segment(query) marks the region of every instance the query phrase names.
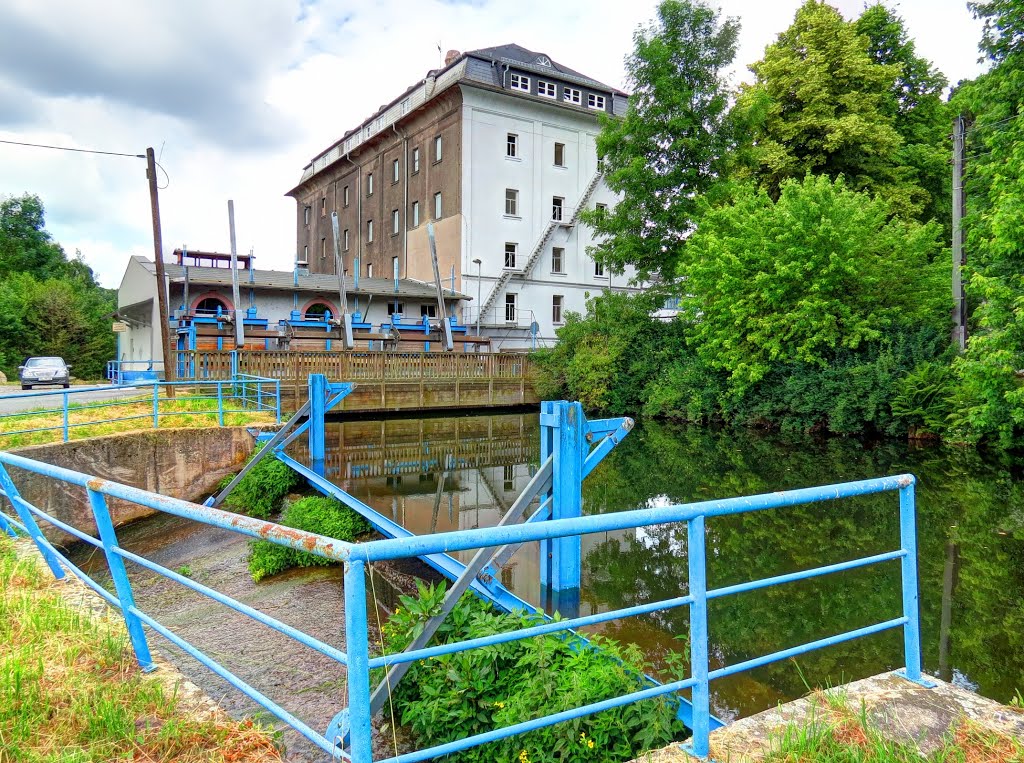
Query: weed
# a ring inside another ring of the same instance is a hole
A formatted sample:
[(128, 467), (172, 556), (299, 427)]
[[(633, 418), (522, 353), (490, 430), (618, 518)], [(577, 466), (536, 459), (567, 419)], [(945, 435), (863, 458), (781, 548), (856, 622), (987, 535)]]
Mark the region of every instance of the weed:
[(178, 574), (184, 577), (192, 577), (192, 568), (188, 565), (182, 565), (177, 570)]
[[(233, 511), (260, 518), (267, 518), (283, 498), (300, 483), (300, 475), (284, 463), (271, 455), (264, 458), (246, 474), (224, 501), (224, 507)], [(250, 458), (250, 462), (262, 448), (264, 444), (259, 443)], [(225, 478), (223, 486), (232, 478)]]

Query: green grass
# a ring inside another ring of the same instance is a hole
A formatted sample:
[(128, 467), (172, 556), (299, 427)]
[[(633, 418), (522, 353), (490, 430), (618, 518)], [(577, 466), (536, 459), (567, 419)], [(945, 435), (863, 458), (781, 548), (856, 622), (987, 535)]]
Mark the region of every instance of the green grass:
[(139, 672), (119, 619), (96, 620), (69, 606), (57, 592), (64, 584), (53, 581), (34, 560), (17, 559), (10, 539), (0, 539), (0, 670), (0, 761), (26, 763), (87, 763), (113, 761), (167, 761), (172, 763), (280, 761), (280, 756), (268, 732), (249, 721), (198, 720), (182, 710), (176, 697), (160, 682)]
[[(113, 405), (100, 403), (69, 403), (69, 439), (74, 440), (139, 430), (152, 429), (152, 396), (121, 398)], [(7, 449), (63, 441), (62, 412), (48, 412), (43, 408), (8, 415), (0, 419), (0, 448)], [(197, 428), (218, 426), (217, 401), (203, 398), (184, 398), (170, 399), (162, 397), (159, 403), (159, 428)], [(270, 424), (275, 422), (274, 413), (267, 411), (248, 411), (239, 413), (225, 413), (224, 426), (238, 426), (261, 423)], [(224, 398), (224, 409), (242, 409), (242, 400), (235, 398)], [(22, 430), (51, 428), (45, 431), (10, 434)], [(59, 407), (59, 397), (49, 407)], [(124, 421), (108, 421), (112, 419), (134, 417)]]

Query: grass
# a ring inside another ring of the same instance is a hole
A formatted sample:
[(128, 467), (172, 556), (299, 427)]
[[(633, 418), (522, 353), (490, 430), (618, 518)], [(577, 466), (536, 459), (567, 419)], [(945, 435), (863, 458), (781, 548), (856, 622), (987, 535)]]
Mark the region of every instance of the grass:
[(0, 540), (0, 691), (0, 761), (24, 763), (95, 763), (110, 761), (166, 761), (170, 763), (247, 763), (282, 760), (269, 732), (250, 721), (201, 720), (189, 715), (165, 685), (139, 671), (119, 620), (98, 620), (71, 607), (57, 594), (58, 586), (33, 560), (17, 559), (10, 539)]
[(773, 735), (770, 741), (770, 752), (763, 758), (766, 763), (1024, 763), (1024, 744), (1006, 735), (1000, 734), (968, 720), (961, 721), (952, 727), (940, 747), (927, 756), (922, 756), (916, 746), (898, 743), (886, 738), (872, 726), (864, 709), (857, 713), (847, 705), (844, 696), (835, 697), (825, 693), (823, 702), (818, 703), (810, 720), (800, 725), (792, 724)]
[[(82, 404), (69, 403), (69, 439), (74, 440), (152, 428), (152, 396), (119, 399), (115, 401), (100, 401)], [(0, 448), (7, 449), (63, 441), (62, 412), (39, 409), (2, 416), (0, 420)], [(180, 397), (175, 399), (161, 398), (159, 404), (159, 428), (197, 428), (218, 426), (217, 400), (196, 397)], [(269, 411), (244, 411), (224, 414), (224, 426), (275, 423), (275, 415)], [(244, 405), (241, 399), (224, 397), (224, 408), (237, 411)], [(49, 407), (59, 407), (59, 396)], [(44, 431), (22, 432), (39, 428)], [(110, 419), (128, 419), (123, 421), (110, 421)]]

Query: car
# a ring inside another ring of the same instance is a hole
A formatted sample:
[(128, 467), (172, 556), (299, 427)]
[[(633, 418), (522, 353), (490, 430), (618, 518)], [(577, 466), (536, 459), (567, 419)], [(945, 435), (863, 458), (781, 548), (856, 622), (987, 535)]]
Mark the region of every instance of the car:
[(38, 385), (60, 385), (67, 389), (70, 383), (70, 368), (61, 357), (30, 357), (18, 368), (23, 391)]

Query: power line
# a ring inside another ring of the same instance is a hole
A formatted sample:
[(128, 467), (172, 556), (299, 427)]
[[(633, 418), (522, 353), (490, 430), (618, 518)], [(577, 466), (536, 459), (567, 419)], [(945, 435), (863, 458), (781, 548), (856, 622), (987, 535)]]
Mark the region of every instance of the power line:
[(145, 154), (135, 154), (88, 149), (84, 149), (32, 143), (0, 139), (0, 143), (6, 144), (74, 152), (107, 155), (146, 159)]

